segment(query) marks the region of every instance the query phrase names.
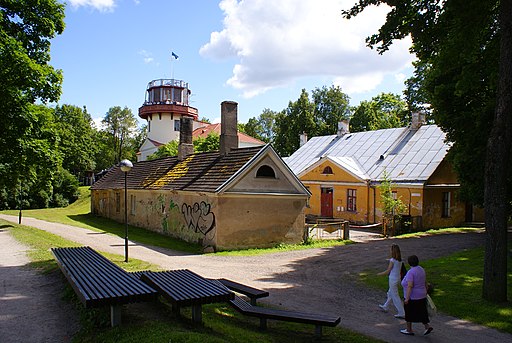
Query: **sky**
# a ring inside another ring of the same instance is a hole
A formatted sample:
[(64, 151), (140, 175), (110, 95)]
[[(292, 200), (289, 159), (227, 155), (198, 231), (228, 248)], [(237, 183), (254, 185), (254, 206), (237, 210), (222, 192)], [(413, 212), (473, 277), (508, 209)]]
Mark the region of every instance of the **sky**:
[(413, 56), (409, 52), (410, 40), (397, 41), (387, 53), (381, 55), (366, 46), (364, 38), (376, 32), (384, 22), (389, 8), (382, 6), (370, 8), (351, 20), (344, 19), (340, 11), (350, 8), (356, 0), (164, 0), (67, 0), (65, 12), (66, 27), (63, 33), (52, 40), (50, 64), (63, 71), (64, 79), (59, 104), (85, 106), (95, 121), (100, 121), (112, 106), (129, 107), (142, 124), (146, 123), (138, 115), (138, 109), (144, 103), (147, 84), (156, 79), (177, 79), (187, 82), (192, 93), (190, 105), (198, 109), (199, 118), (207, 118), (212, 122), (220, 121), (220, 103), (227, 100), (238, 102), (238, 120), (245, 123), (249, 118), (257, 117), (266, 109), (280, 111), (299, 98), (302, 88), (310, 92), (316, 88), (338, 86), (350, 97), (350, 104), (354, 106), (383, 92), (402, 93), (404, 80), (411, 76)]

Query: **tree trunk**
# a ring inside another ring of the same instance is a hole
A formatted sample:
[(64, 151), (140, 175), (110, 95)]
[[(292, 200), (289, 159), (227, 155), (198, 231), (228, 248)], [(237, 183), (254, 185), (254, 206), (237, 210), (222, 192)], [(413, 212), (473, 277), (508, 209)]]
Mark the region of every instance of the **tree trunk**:
[(512, 127), (512, 0), (500, 0), (500, 31), (501, 37), (500, 46), (499, 75), (495, 115), (487, 145), (485, 168), (485, 212), (486, 236), (484, 270), (483, 291), (483, 298), (495, 302), (507, 302), (507, 226), (508, 210), (507, 187), (507, 177), (510, 173), (508, 169), (510, 162)]

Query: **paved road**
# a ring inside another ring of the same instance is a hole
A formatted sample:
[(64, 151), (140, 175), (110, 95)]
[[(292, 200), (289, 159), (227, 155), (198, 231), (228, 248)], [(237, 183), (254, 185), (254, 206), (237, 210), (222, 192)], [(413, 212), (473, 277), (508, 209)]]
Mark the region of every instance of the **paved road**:
[[(376, 305), (385, 300), (385, 292), (377, 292), (368, 289), (357, 282), (357, 275), (365, 270), (386, 268), (390, 243), (397, 241), (401, 246), (403, 255), (417, 254), (422, 259), (428, 259), (446, 255), (452, 252), (483, 245), (483, 234), (472, 233), (466, 234), (437, 235), (422, 238), (373, 240), (348, 246), (278, 253), (267, 255), (238, 257), (210, 255), (191, 255), (156, 247), (142, 245), (134, 242), (130, 242), (130, 257), (147, 261), (167, 269), (188, 268), (206, 277), (217, 278), (221, 277), (230, 278), (269, 291), (271, 296), (264, 299), (267, 303), (289, 309), (321, 312), (342, 317), (341, 326), (390, 342), (408, 342), (415, 341), (467, 343), (474, 342), (512, 342), (512, 335), (502, 333), (449, 316), (439, 315), (431, 320), (435, 331), (427, 337), (419, 335), (412, 337), (401, 335), (398, 330), (404, 327), (404, 322), (396, 319), (390, 314), (381, 313)], [(56, 223), (50, 223), (26, 217), (22, 224), (48, 231), (83, 245), (88, 245), (98, 250), (124, 255), (124, 239), (115, 236)], [(16, 222), (18, 217), (0, 215), (0, 218)], [(421, 325), (415, 324), (416, 332), (422, 332)]]

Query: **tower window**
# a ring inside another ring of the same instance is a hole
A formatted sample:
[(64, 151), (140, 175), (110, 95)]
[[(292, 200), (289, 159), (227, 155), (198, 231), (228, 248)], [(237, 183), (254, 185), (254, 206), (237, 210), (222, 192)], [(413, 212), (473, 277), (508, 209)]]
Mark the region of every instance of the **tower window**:
[(257, 178), (276, 178), (273, 168), (267, 165), (263, 165), (257, 170), (256, 175)]
[(174, 120), (174, 131), (180, 131), (180, 120)]

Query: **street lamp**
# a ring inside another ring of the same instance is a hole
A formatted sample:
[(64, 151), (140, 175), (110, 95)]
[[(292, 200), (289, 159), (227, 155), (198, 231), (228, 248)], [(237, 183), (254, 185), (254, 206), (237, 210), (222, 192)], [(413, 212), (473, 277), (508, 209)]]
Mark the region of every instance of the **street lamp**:
[(128, 262), (128, 225), (127, 204), (127, 174), (131, 169), (133, 166), (132, 162), (126, 159), (125, 159), (120, 162), (120, 167), (121, 169), (124, 173), (124, 188), (125, 220), (125, 262)]

